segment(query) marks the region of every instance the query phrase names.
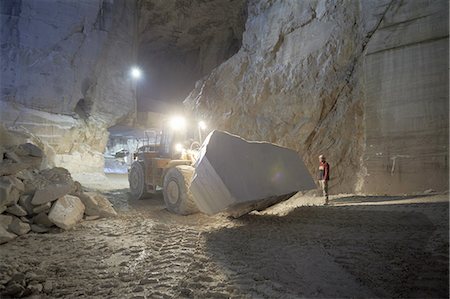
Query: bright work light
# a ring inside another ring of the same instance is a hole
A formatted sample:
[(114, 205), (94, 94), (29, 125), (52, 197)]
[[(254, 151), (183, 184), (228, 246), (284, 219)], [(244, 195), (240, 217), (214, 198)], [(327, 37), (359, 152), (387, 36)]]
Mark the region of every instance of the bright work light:
[(182, 144), (179, 143), (175, 145), (175, 150), (178, 152), (183, 152), (184, 148)]
[(206, 128), (206, 123), (203, 121), (199, 121), (198, 125), (200, 129), (205, 130)]
[(130, 74), (132, 78), (137, 79), (141, 78), (142, 74), (142, 71), (137, 67), (132, 67), (130, 71)]
[(175, 116), (171, 118), (169, 122), (170, 126), (173, 130), (182, 130), (186, 128), (186, 121), (184, 117), (179, 116)]

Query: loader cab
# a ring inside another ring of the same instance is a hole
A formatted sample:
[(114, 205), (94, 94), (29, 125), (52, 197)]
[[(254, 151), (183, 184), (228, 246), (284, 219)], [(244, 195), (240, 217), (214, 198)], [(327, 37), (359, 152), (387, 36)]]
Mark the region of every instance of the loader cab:
[(183, 119), (172, 118), (168, 121), (164, 125), (160, 135), (159, 152), (159, 156), (161, 157), (173, 159), (180, 159), (183, 150), (193, 149), (197, 149), (200, 145), (202, 140), (199, 132), (196, 126), (192, 123), (188, 123)]

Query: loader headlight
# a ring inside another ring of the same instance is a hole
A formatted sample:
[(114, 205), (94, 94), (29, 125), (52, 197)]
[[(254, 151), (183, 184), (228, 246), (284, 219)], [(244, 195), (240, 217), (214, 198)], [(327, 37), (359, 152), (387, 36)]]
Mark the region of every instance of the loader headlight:
[(184, 150), (184, 148), (182, 144), (179, 143), (175, 145), (175, 150), (178, 152), (183, 152)]
[(206, 123), (203, 121), (199, 121), (198, 125), (201, 130), (205, 130), (206, 128)]
[(175, 116), (171, 118), (169, 122), (170, 125), (173, 130), (184, 130), (186, 127), (186, 121), (184, 117), (179, 116)]

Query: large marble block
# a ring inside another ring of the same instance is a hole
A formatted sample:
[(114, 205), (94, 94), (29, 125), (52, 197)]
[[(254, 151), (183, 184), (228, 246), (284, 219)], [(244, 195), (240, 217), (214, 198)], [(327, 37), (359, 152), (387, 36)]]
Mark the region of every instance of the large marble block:
[(298, 191), (316, 188), (315, 184), (303, 162), (295, 151), (277, 145), (264, 142), (249, 142), (237, 136), (221, 131), (215, 130), (206, 138), (195, 166), (196, 170), (190, 187), (194, 200), (201, 211), (209, 215), (221, 212), (227, 212), (235, 216), (239, 216), (253, 210), (262, 209), (283, 200), (287, 199)]

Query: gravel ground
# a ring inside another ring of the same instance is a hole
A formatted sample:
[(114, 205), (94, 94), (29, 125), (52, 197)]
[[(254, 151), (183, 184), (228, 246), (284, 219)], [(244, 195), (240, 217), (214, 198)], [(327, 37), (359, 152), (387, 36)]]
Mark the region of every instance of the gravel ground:
[(55, 230), (46, 234), (28, 234), (0, 247), (0, 280), (9, 279), (15, 273), (20, 273), (44, 289), (36, 298), (216, 298), (385, 297), (449, 298), (448, 195), (381, 197), (342, 195), (332, 196), (332, 206), (321, 206), (321, 199), (310, 196), (299, 196), (261, 212), (249, 214), (238, 219), (232, 219), (222, 215), (211, 217), (199, 214), (187, 216), (174, 215), (165, 210), (161, 196), (139, 201), (130, 200), (126, 189), (115, 189), (126, 186), (126, 176), (111, 176), (96, 181), (89, 177), (91, 188), (100, 189), (113, 203), (119, 214), (116, 218), (85, 221), (70, 231)]

